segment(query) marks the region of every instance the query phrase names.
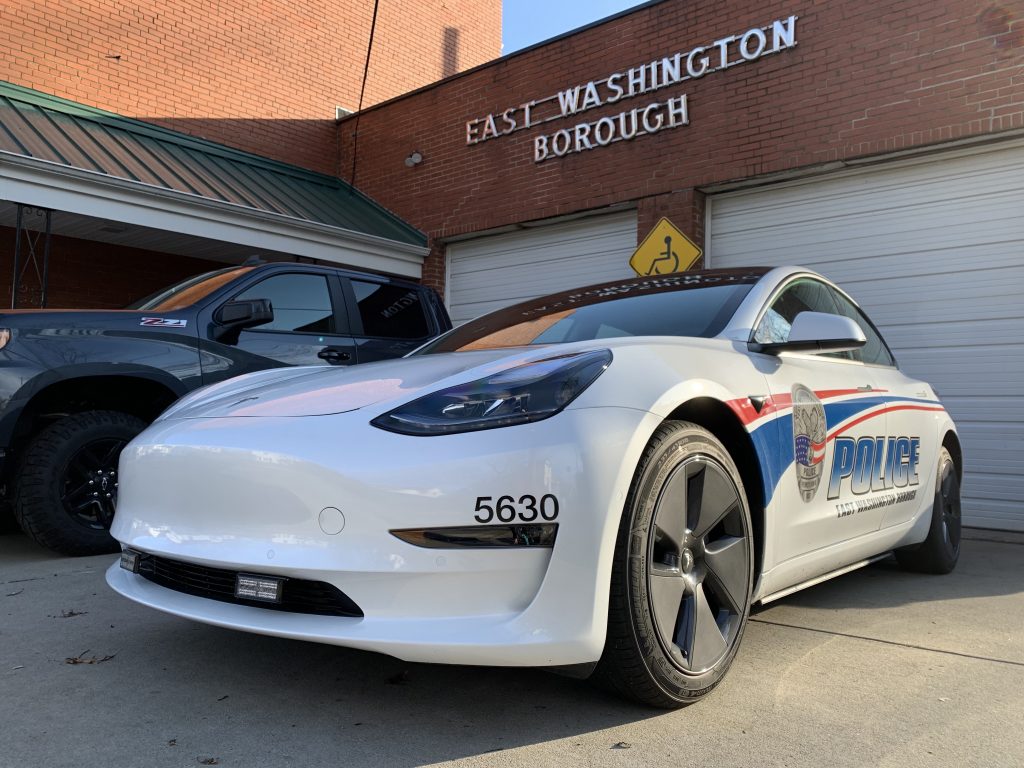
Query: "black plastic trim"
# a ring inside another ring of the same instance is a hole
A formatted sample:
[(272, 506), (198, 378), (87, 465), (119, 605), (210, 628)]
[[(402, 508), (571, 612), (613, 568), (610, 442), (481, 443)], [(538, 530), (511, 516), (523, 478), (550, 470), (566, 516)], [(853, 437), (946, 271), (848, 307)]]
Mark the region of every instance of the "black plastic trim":
[(390, 533), (405, 542), (418, 547), (439, 549), (484, 548), (550, 548), (554, 546), (558, 527), (558, 523), (524, 523), (505, 525), (483, 525), (406, 529), (392, 529)]

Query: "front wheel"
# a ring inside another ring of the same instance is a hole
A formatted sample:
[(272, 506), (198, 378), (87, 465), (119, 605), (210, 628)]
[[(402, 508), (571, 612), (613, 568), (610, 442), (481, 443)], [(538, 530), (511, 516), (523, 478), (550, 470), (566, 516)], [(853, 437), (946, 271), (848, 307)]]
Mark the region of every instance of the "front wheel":
[(955, 567), (959, 557), (961, 537), (961, 511), (959, 473), (955, 463), (947, 449), (942, 447), (939, 453), (937, 469), (936, 486), (931, 522), (928, 535), (923, 543), (898, 550), (895, 554), (900, 565), (905, 569), (924, 573), (949, 574)]
[(29, 444), (18, 472), (16, 494), (15, 515), (24, 532), (42, 546), (66, 555), (90, 555), (116, 551), (118, 546), (109, 533), (116, 501), (118, 484), (117, 469), (121, 449), (147, 425), (137, 417), (117, 411), (88, 411), (63, 417), (39, 432)]
[(687, 422), (668, 422), (656, 430), (639, 464), (623, 515), (614, 556), (606, 647), (594, 675), (596, 681), (627, 697), (649, 705), (674, 709), (700, 700), (722, 681), (738, 649), (748, 618), (753, 578), (753, 552), (750, 515), (739, 473), (722, 444), (707, 430)]

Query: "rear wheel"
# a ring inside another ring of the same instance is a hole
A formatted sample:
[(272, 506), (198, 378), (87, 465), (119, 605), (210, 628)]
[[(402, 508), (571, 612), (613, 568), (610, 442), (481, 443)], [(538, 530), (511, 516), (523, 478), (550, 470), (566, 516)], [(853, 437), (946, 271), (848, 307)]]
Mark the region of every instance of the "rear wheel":
[(118, 482), (117, 472), (119, 456), (125, 445), (146, 427), (145, 422), (131, 415), (115, 411), (88, 411), (63, 417), (39, 432), (28, 446), (17, 476), (15, 514), (23, 530), (40, 545), (61, 553), (71, 555), (99, 554), (116, 551), (118, 546), (109, 533), (116, 502)]
[(747, 621), (753, 577), (753, 556), (750, 516), (739, 473), (722, 444), (707, 430), (686, 422), (668, 422), (657, 430), (640, 461), (620, 527), (613, 566), (607, 643), (594, 680), (623, 695), (648, 705), (672, 708), (696, 702), (719, 684), (734, 659)]
[(928, 536), (923, 543), (895, 551), (901, 566), (909, 570), (927, 573), (944, 574), (951, 572), (955, 567), (960, 553), (961, 531), (961, 511), (959, 474), (955, 463), (947, 448), (941, 447), (939, 454), (937, 469), (936, 488), (931, 523)]

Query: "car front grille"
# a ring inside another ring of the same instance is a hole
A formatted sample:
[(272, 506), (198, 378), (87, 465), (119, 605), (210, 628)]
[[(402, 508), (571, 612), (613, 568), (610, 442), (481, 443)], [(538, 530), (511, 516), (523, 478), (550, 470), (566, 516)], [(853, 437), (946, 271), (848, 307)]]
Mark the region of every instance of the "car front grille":
[(285, 579), (280, 604), (235, 597), (235, 585), (238, 571), (208, 567), (153, 555), (143, 555), (139, 563), (138, 571), (139, 575), (163, 587), (188, 594), (224, 602), (295, 613), (332, 616), (363, 617), (363, 612), (349, 597), (333, 585), (323, 582), (289, 578)]

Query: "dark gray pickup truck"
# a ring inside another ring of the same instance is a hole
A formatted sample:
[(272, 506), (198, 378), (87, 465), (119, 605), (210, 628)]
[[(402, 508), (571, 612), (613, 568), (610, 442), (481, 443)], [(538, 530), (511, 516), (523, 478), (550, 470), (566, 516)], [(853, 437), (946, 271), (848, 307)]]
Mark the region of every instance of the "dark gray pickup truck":
[(15, 310), (0, 314), (0, 487), (22, 529), (39, 544), (64, 554), (77, 555), (114, 551), (115, 544), (108, 534), (117, 494), (117, 461), (122, 448), (173, 401), (195, 388), (248, 372), (287, 365), (345, 365), (398, 357), (452, 326), (438, 295), (422, 285), (374, 275), (305, 264), (279, 263), (227, 268), (190, 278), (123, 310)]

